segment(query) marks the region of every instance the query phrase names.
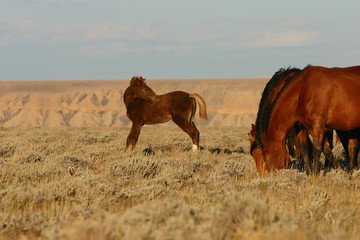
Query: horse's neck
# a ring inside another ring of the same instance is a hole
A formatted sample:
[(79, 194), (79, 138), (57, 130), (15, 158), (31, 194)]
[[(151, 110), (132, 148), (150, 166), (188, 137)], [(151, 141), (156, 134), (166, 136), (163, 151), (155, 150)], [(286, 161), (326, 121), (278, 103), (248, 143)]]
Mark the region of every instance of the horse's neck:
[(256, 121), (257, 131), (256, 129), (257, 135), (264, 134), (265, 134), (266, 129), (264, 129), (265, 123), (269, 118), (268, 113), (269, 115), (268, 109), (270, 109), (280, 91), (283, 87), (284, 86), (286, 77), (283, 77), (277, 84), (276, 86), (275, 86), (269, 91), (267, 96), (262, 96), (265, 97), (263, 102), (259, 110), (258, 117)]
[(296, 122), (299, 120), (295, 114), (296, 112), (296, 108), (298, 100), (299, 93), (293, 94), (289, 89), (286, 91), (284, 91), (274, 104), (272, 111), (270, 115), (269, 120), (267, 131), (267, 138), (269, 144), (277, 144), (281, 142), (285, 144), (284, 138), (286, 140), (287, 135)]
[(287, 78), (283, 78), (281, 81), (280, 80), (278, 84), (272, 91), (272, 93), (269, 99), (270, 105), (274, 102), (280, 91), (283, 87), (285, 83), (285, 79)]
[(124, 102), (126, 107), (128, 107), (133, 101), (134, 103), (135, 97), (135, 95), (132, 89), (129, 86), (128, 90), (127, 88), (124, 94)]

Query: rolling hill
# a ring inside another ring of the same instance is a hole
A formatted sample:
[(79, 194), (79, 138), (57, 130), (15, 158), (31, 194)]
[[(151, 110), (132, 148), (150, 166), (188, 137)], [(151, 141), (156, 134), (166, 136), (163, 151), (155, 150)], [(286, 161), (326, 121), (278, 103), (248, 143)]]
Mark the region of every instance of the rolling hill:
[[(70, 126), (74, 127), (97, 126), (127, 126), (131, 124), (126, 115), (126, 111), (123, 101), (123, 93), (129, 84), (129, 80), (86, 80), (82, 81), (0, 81), (0, 127), (29, 127), (44, 126), (49, 127)], [(162, 80), (147, 80), (147, 84), (159, 95), (169, 92), (179, 90), (199, 93), (204, 99), (207, 105), (208, 115), (208, 121), (199, 120), (196, 116), (196, 124), (200, 126), (236, 126), (245, 127), (255, 120), (260, 97), (268, 78), (252, 78), (248, 79), (210, 79)]]

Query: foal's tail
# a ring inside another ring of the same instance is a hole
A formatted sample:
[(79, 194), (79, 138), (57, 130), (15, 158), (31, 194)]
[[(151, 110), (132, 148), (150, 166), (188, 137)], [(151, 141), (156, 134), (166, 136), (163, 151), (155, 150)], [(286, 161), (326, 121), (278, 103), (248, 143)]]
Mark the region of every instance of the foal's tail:
[(198, 102), (199, 106), (199, 114), (200, 118), (203, 118), (201, 119), (207, 120), (207, 116), (206, 107), (205, 101), (203, 99), (200, 95), (196, 93), (191, 93), (193, 94), (189, 94), (189, 97), (194, 99)]

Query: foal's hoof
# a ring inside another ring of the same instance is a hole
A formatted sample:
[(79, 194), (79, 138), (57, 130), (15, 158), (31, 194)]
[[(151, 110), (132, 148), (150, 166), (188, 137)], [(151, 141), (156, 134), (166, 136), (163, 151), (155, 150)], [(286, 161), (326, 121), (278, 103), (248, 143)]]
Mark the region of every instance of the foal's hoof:
[[(184, 150), (184, 151), (189, 152), (189, 151), (193, 151), (193, 148), (189, 147), (186, 147)], [(200, 151), (204, 150), (204, 147), (200, 146), (199, 146), (197, 150), (201, 150)]]

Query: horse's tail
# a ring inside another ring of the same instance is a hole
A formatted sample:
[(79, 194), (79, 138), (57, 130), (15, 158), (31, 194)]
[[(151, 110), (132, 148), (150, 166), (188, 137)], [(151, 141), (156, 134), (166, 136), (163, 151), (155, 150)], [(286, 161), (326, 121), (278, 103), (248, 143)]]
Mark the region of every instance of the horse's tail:
[(199, 108), (199, 114), (200, 118), (205, 119), (203, 120), (207, 120), (207, 116), (206, 107), (205, 101), (203, 99), (200, 95), (196, 93), (191, 93), (193, 94), (189, 94), (189, 97), (194, 99), (198, 102)]

